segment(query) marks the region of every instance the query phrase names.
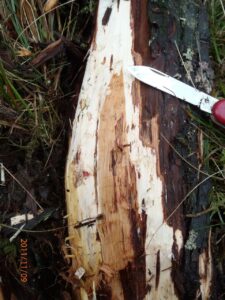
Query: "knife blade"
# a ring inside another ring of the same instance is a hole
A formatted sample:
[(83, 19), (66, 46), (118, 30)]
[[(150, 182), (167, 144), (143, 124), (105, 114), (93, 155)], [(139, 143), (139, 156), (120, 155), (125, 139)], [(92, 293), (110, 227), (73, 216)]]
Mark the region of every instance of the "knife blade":
[(182, 100), (198, 107), (203, 111), (212, 114), (217, 121), (225, 126), (225, 99), (220, 100), (209, 95), (174, 78), (156, 69), (150, 67), (144, 66), (131, 66), (127, 69), (133, 76), (142, 82), (169, 94)]

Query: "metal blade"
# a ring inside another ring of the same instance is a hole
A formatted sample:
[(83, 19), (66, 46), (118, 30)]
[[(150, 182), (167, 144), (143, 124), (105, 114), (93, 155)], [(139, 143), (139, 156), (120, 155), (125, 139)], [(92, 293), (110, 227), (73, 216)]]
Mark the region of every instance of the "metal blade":
[(171, 95), (187, 102), (193, 105), (198, 106), (201, 110), (206, 112), (211, 113), (212, 106), (219, 100), (186, 84), (156, 69), (150, 67), (144, 66), (132, 66), (127, 69), (134, 77), (143, 82), (158, 89)]

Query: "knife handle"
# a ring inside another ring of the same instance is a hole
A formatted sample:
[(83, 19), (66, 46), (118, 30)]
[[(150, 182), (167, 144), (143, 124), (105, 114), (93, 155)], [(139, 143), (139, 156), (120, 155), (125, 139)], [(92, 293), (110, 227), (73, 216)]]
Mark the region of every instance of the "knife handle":
[(221, 99), (213, 105), (212, 110), (213, 121), (219, 125), (225, 126), (225, 99)]

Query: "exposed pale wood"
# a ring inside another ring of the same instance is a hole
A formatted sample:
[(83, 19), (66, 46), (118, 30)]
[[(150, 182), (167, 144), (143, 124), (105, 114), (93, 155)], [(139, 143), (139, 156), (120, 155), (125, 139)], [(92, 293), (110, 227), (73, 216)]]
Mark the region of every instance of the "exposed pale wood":
[[(69, 230), (69, 240), (73, 257), (72, 266), (75, 272), (81, 266), (87, 271), (79, 284), (75, 281), (76, 294), (81, 299), (95, 299), (96, 293), (105, 295), (105, 299), (180, 299), (173, 273), (182, 268), (180, 260), (184, 252), (185, 229), (183, 224), (184, 220), (180, 209), (174, 216), (173, 221), (167, 222), (170, 211), (167, 207), (167, 184), (165, 179), (167, 170), (163, 170), (163, 161), (160, 147), (170, 147), (160, 142), (161, 125), (159, 121), (162, 112), (156, 105), (151, 113), (151, 117), (146, 117), (146, 100), (153, 103), (163, 103), (159, 92), (146, 93), (147, 88), (134, 80), (127, 72), (128, 65), (145, 63), (144, 58), (137, 50), (135, 39), (138, 29), (143, 33), (147, 24), (144, 10), (147, 6), (147, 1), (142, 2), (143, 16), (139, 16), (137, 1), (121, 1), (99, 0), (96, 34), (91, 47), (73, 126), (73, 131), (67, 163), (66, 178), (67, 203)], [(200, 258), (199, 271), (202, 276), (200, 292), (206, 300), (210, 290), (211, 272), (202, 271), (212, 267), (207, 250)], [(179, 102), (170, 102), (170, 106), (175, 113)], [(174, 163), (173, 167), (179, 175), (179, 164)], [(171, 130), (177, 127), (176, 123), (171, 120)], [(92, 222), (91, 226), (83, 226), (86, 221)], [(137, 20), (143, 20), (139, 29)], [(176, 207), (176, 201), (183, 200), (178, 198), (171, 207)], [(143, 51), (147, 52), (148, 40)], [(174, 181), (180, 182), (178, 174)]]

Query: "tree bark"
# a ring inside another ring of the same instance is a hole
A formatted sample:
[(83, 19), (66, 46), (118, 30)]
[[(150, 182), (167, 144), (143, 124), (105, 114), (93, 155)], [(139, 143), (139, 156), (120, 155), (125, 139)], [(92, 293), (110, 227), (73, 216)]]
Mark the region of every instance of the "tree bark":
[[(196, 212), (207, 206), (209, 185), (205, 175), (199, 175), (201, 160), (201, 143), (198, 131), (190, 124), (186, 109), (187, 105), (175, 99), (137, 81), (128, 73), (127, 67), (131, 65), (150, 65), (173, 76), (180, 74), (183, 81), (186, 80), (179, 53), (184, 57), (196, 82), (200, 73), (199, 85), (203, 90), (210, 87), (206, 69), (202, 69), (208, 62), (206, 9), (201, 1), (194, 1), (190, 4), (185, 4), (181, 1), (125, 1), (99, 0), (97, 22), (77, 107), (66, 170), (66, 189), (69, 232), (70, 254), (73, 273), (84, 268), (85, 272), (82, 278), (74, 276), (74, 290), (78, 299), (195, 299), (209, 299), (212, 288), (212, 265), (209, 233), (205, 228), (208, 224), (208, 215), (190, 219), (185, 218), (186, 213)], [(205, 183), (198, 186), (187, 200), (185, 195), (205, 178)]]

